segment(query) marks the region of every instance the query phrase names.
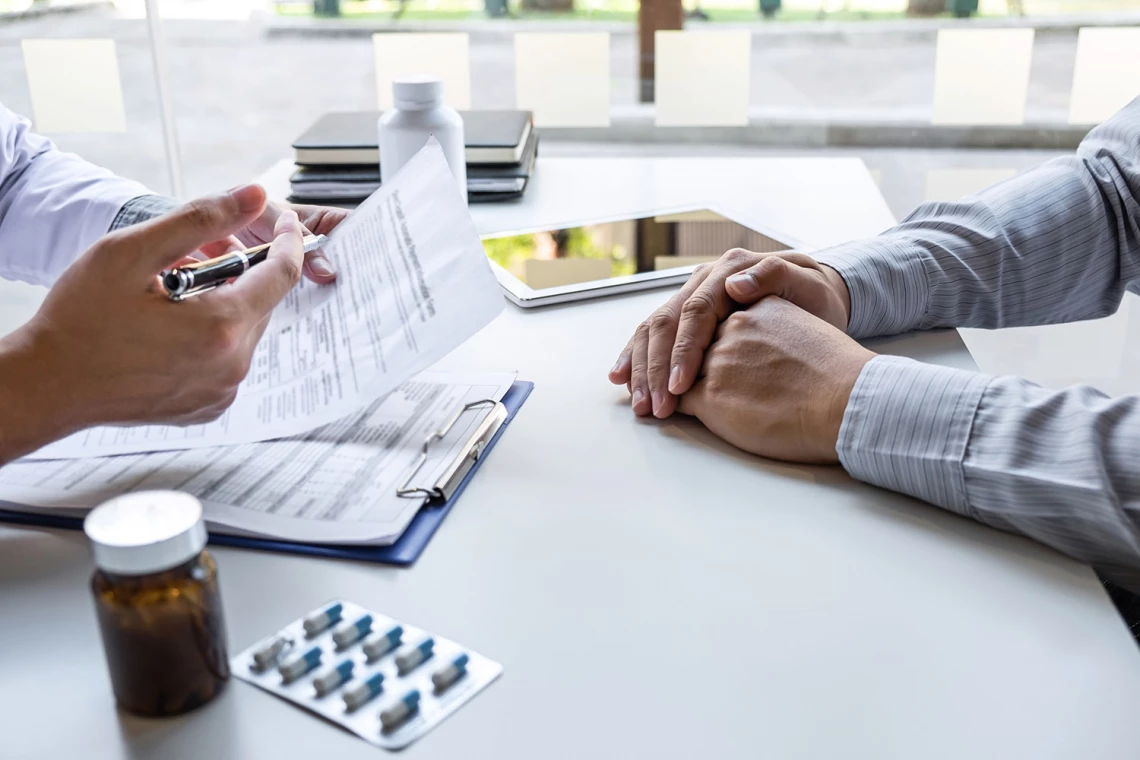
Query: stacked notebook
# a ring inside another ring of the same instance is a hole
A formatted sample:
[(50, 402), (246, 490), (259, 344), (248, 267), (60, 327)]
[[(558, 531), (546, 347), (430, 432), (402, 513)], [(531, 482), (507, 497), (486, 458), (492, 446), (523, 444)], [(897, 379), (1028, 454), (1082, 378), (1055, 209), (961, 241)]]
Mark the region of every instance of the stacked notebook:
[[(366, 198), (380, 186), (381, 179), (377, 127), (380, 111), (336, 112), (324, 115), (293, 143), (297, 168), (291, 179), (291, 202), (355, 204)], [(534, 169), (538, 146), (538, 134), (533, 127), (531, 111), (485, 110), (481, 111), (462, 111), (466, 149), (468, 197), (471, 202), (506, 200), (521, 196)]]

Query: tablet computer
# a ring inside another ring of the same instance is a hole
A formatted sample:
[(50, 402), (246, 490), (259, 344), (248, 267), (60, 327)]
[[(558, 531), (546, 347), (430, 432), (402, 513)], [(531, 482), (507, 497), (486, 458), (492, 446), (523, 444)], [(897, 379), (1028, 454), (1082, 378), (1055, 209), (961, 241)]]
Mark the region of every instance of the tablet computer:
[(523, 308), (587, 299), (684, 283), (698, 265), (718, 259), (727, 249), (742, 248), (758, 252), (776, 252), (800, 247), (796, 241), (773, 231), (741, 223), (713, 207), (693, 207), (669, 209), (484, 236), (483, 244), (498, 279), (509, 299)]

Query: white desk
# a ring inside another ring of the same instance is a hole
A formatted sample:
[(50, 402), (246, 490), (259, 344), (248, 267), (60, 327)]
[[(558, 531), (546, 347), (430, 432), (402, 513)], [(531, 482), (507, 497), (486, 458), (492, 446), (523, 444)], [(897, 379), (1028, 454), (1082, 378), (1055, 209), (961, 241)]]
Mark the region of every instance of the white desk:
[[(407, 757), (515, 760), (606, 758), (1135, 758), (1139, 752), (1133, 724), (1140, 705), (1140, 656), (1092, 573), (1052, 552), (900, 497), (853, 483), (841, 471), (774, 464), (740, 454), (689, 422), (638, 422), (604, 375), (633, 327), (664, 297), (661, 292), (527, 313), (512, 308), (444, 363), (457, 368), (516, 369), (537, 388), (417, 565), (408, 570), (224, 549), (217, 550), (232, 649), (240, 648), (331, 596), (344, 596), (454, 638), (505, 663), (504, 678), (408, 752)], [(90, 569), (82, 536), (73, 533), (8, 531), (0, 535), (0, 674), (0, 754), (5, 757), (160, 758), (378, 758), (380, 751), (243, 683), (234, 682), (217, 702), (184, 718), (156, 723), (117, 715), (113, 704), (86, 585)], [(715, 201), (820, 245), (877, 232), (892, 220), (860, 162), (844, 160), (574, 160), (544, 160), (523, 203), (474, 209), (482, 231), (650, 206)], [(972, 363), (955, 333), (896, 339), (882, 348), (966, 367)], [(280, 193), (281, 171), (266, 180)]]

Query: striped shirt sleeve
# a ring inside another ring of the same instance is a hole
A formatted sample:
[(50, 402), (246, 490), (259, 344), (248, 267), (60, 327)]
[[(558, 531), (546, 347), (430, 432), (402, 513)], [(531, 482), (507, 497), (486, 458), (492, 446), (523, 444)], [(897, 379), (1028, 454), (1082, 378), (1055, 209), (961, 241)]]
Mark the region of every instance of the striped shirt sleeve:
[(134, 198), (126, 202), (119, 210), (111, 224), (108, 231), (113, 231), (134, 225), (164, 214), (179, 207), (178, 201), (163, 195), (149, 194)]
[[(840, 462), (857, 479), (916, 497), (1000, 529), (1025, 535), (1097, 568), (1105, 576), (1140, 592), (1140, 395), (1113, 399), (1085, 386), (1054, 392), (1017, 378), (988, 376), (881, 355), (865, 365), (848, 402), (837, 446)], [(1137, 290), (1140, 276), (1140, 100), (1092, 132), (1074, 156), (1056, 160), (959, 202), (924, 205), (897, 227), (876, 238), (825, 251), (817, 258), (841, 273), (851, 293), (850, 335), (864, 337), (938, 327), (996, 327), (1066, 322), (1109, 315), (1118, 308), (1125, 289)]]

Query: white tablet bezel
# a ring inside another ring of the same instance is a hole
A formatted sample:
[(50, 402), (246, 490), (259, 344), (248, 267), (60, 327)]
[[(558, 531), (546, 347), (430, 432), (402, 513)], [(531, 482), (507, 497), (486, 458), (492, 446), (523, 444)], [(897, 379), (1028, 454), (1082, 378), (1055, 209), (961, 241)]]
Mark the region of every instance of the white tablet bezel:
[[(488, 258), (495, 275), (509, 300), (521, 307), (528, 308), (602, 297), (669, 286), (684, 283), (697, 267), (692, 265), (599, 280), (541, 289), (532, 288), (492, 260)], [(562, 229), (666, 215), (705, 211), (710, 211), (728, 220), (787, 245), (792, 249), (803, 250), (803, 245), (792, 237), (750, 221), (744, 221), (714, 204), (690, 204), (677, 207), (655, 208), (565, 222), (555, 222), (482, 235), (481, 239), (486, 240), (558, 229)]]

